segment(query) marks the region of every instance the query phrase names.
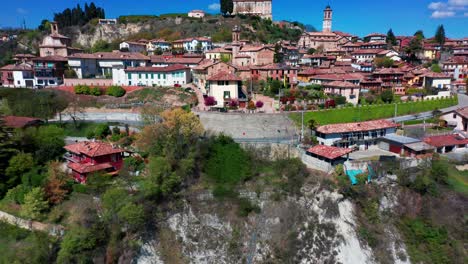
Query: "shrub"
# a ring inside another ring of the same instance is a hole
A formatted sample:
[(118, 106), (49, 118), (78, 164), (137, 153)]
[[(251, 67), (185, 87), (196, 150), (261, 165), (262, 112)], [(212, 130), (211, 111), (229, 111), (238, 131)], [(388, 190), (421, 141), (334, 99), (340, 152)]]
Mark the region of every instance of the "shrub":
[(263, 102), (259, 100), (260, 101), (257, 101), (255, 105), (256, 105), (257, 108), (261, 108), (265, 105), (264, 104)]
[(66, 69), (64, 72), (65, 79), (66, 78), (77, 78), (77, 76), (76, 72), (72, 69)]
[(75, 94), (82, 94), (89, 95), (90, 93), (90, 87), (86, 85), (76, 85), (74, 88)]
[(386, 90), (381, 93), (381, 100), (386, 103), (390, 103), (394, 100), (394, 96), (392, 91), (390, 90)]
[(99, 96), (102, 94), (100, 88), (98, 87), (94, 87), (90, 89), (90, 95)]
[(210, 96), (209, 96), (205, 98), (204, 102), (206, 106), (212, 106), (216, 105), (216, 101), (214, 97)]
[(124, 89), (120, 86), (110, 86), (107, 90), (106, 94), (111, 96), (118, 97), (122, 97), (126, 93), (125, 89)]
[(94, 131), (94, 136), (100, 139), (101, 139), (105, 138), (111, 134), (111, 131), (108, 125), (106, 124), (99, 124)]
[(235, 109), (239, 106), (239, 102), (238, 100), (234, 98), (233, 100), (232, 98), (229, 102), (229, 106), (231, 109)]
[(260, 207), (256, 205), (251, 203), (249, 199), (245, 198), (240, 198), (239, 200), (238, 215), (242, 217), (246, 217), (252, 212), (259, 213), (260, 211)]

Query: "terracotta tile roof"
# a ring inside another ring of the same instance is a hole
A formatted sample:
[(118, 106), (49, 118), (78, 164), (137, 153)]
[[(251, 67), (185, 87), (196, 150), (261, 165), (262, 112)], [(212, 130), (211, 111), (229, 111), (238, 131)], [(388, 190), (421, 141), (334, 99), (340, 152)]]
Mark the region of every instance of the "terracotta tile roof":
[(405, 74), (399, 69), (393, 68), (384, 68), (377, 70), (372, 73), (375, 74), (380, 74), (378, 75), (387, 74), (394, 74), (401, 75)]
[(352, 52), (353, 55), (364, 54), (377, 54), (383, 51), (383, 49), (358, 49), (360, 50), (356, 50)]
[(42, 123), (42, 120), (41, 120), (37, 118), (26, 117), (16, 116), (5, 116), (3, 119), (5, 123), (5, 126), (13, 128), (22, 128), (33, 125)]
[(353, 150), (348, 148), (340, 148), (331, 146), (321, 145), (317, 145), (313, 147), (312, 147), (307, 150), (308, 153), (311, 153), (328, 159), (333, 160), (353, 152)]
[(232, 53), (232, 51), (224, 49), (225, 48), (214, 48), (216, 49), (209, 50), (204, 53)]
[(81, 142), (65, 146), (64, 148), (68, 151), (74, 153), (79, 154), (83, 154), (90, 157), (94, 157), (112, 154), (125, 152), (125, 150), (120, 148), (114, 147), (111, 144), (103, 142), (93, 142), (87, 141), (85, 142)]
[(125, 72), (170, 72), (184, 70), (190, 69), (187, 66), (178, 64), (173, 64), (175, 65), (171, 65), (164, 67), (154, 67), (148, 66), (150, 67), (130, 67), (126, 69), (125, 68)]
[(271, 47), (263, 45), (245, 45), (243, 46), (242, 46), (239, 52), (252, 52), (259, 51), (263, 49), (271, 49)]
[(384, 119), (380, 120), (376, 120), (360, 122), (349, 123), (333, 124), (321, 126), (316, 129), (318, 132), (326, 134), (340, 133), (368, 131), (381, 129), (394, 128), (398, 127), (400, 125), (387, 120)]
[(360, 87), (350, 82), (342, 81), (333, 81), (328, 83), (323, 84), (323, 86), (328, 87), (348, 88), (356, 88)]
[(167, 60), (167, 63), (172, 64), (197, 64), (201, 63), (204, 59), (201, 57), (185, 57), (179, 58), (175, 57)]
[(451, 134), (453, 135), (444, 135), (427, 137), (423, 139), (423, 141), (432, 146), (437, 147), (451, 146), (468, 144), (468, 140), (461, 136), (456, 134)]
[(55, 55), (53, 56), (38, 57), (31, 59), (34, 61), (47, 61), (62, 62), (66, 62), (68, 61), (66, 57), (58, 56), (59, 55)]
[(113, 168), (113, 166), (109, 163), (103, 163), (94, 165), (90, 163), (82, 163), (84, 164), (78, 163), (74, 163), (70, 162), (67, 166), (71, 169), (81, 174), (94, 172), (103, 171), (103, 170)]
[(35, 58), (36, 56), (32, 54), (17, 54), (13, 57), (16, 58)]
[(151, 57), (150, 55), (151, 63), (163, 63), (167, 62), (168, 58), (164, 56), (160, 55), (152, 55)]
[(5, 67), (0, 68), (0, 72), (1, 70), (6, 71), (31, 71), (33, 70), (33, 66), (29, 64), (25, 63), (20, 63), (22, 64), (12, 64), (4, 66)]
[(207, 79), (209, 81), (241, 81), (242, 79), (236, 75), (232, 73), (223, 71), (220, 72), (212, 76)]
[(126, 59), (135, 60), (142, 60), (149, 61), (150, 59), (149, 57), (137, 52), (122, 52), (116, 51), (118, 52), (102, 52), (94, 53), (97, 57), (97, 59), (101, 59), (120, 60)]
[(451, 79), (451, 77), (443, 73), (429, 72), (426, 73), (422, 75), (423, 77), (434, 78), (442, 78)]

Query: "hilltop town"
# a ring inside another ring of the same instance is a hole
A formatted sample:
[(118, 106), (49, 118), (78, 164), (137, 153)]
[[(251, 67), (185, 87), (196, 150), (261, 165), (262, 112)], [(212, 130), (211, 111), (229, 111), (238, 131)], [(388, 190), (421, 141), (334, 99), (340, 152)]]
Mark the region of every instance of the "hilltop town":
[(468, 192), (468, 38), (449, 38), (442, 24), (431, 34), (419, 30), (412, 35), (398, 36), (390, 28), (361, 37), (334, 27), (333, 18), (339, 16), (330, 4), (311, 12), (324, 17), (320, 30), (296, 21), (275, 21), (273, 0), (221, 0), (219, 14), (210, 14), (202, 10), (155, 16), (128, 15), (115, 18), (106, 17), (104, 10), (93, 3), (68, 9), (54, 15), (54, 21), (45, 20), (34, 30), (15, 30), (0, 36), (0, 144), (0, 251), (8, 252), (0, 257), (0, 263), (141, 263), (464, 263), (467, 257), (465, 232)]

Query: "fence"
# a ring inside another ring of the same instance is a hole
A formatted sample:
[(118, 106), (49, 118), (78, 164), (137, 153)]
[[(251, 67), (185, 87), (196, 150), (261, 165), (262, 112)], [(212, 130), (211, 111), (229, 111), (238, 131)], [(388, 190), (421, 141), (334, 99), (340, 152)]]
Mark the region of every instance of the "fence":
[(33, 231), (39, 231), (48, 233), (49, 235), (56, 236), (60, 237), (64, 235), (65, 229), (63, 226), (59, 225), (47, 224), (35, 221), (27, 220), (20, 218), (2, 211), (0, 211), (0, 221), (2, 221), (16, 226), (25, 229)]
[(64, 79), (64, 86), (72, 86), (80, 85), (95, 86), (104, 87), (113, 85), (113, 80), (111, 79)]

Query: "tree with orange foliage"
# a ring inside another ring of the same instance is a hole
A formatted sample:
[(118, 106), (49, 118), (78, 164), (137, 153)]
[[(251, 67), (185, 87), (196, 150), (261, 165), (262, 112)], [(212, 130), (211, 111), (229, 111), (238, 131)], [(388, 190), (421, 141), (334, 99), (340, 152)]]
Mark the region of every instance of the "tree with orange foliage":
[(47, 182), (45, 188), (46, 197), (51, 204), (60, 204), (65, 198), (69, 190), (67, 190), (66, 185), (67, 176), (65, 172), (60, 168), (61, 164), (57, 161), (49, 163), (48, 170), (48, 175)]

